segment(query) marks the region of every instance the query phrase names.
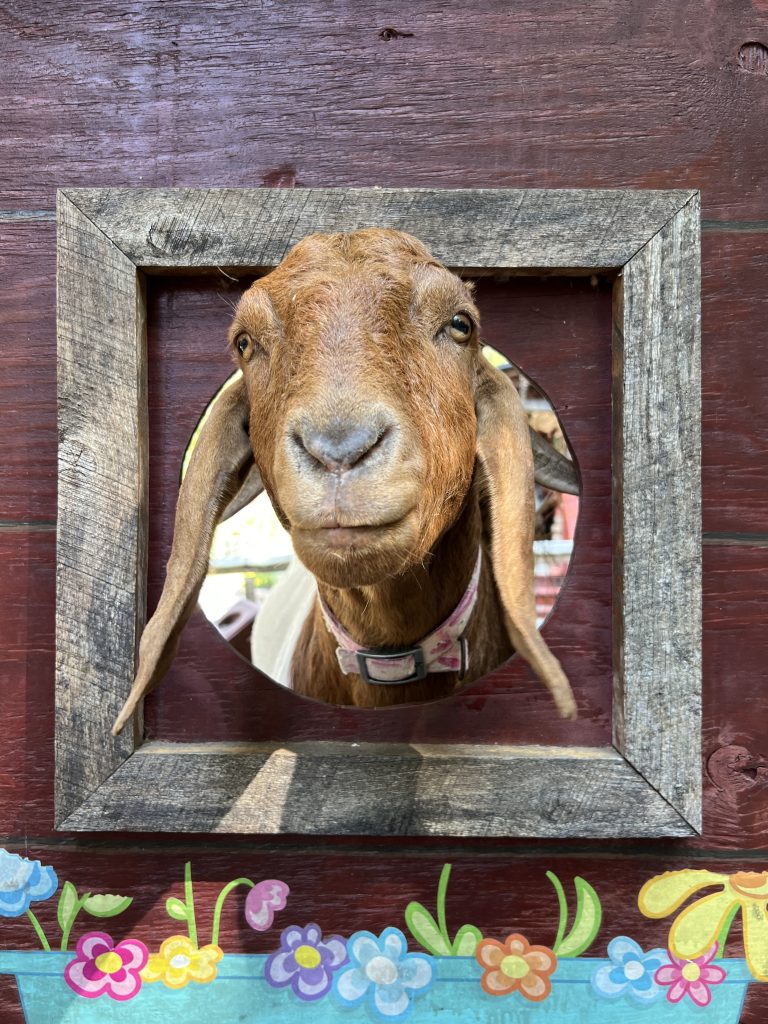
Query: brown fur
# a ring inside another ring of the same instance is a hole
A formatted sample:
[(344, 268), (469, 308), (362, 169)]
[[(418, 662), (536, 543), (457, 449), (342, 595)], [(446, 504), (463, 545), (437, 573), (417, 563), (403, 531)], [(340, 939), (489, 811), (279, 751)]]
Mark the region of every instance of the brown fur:
[[(561, 714), (572, 717), (576, 709), (566, 678), (536, 630), (532, 588), (533, 464), (527, 423), (515, 389), (481, 357), (478, 314), (469, 286), (438, 263), (418, 240), (398, 231), (370, 229), (347, 234), (315, 235), (298, 244), (275, 270), (254, 284), (239, 302), (229, 338), (245, 379), (229, 399), (235, 418), (248, 418), (251, 450), (277, 513), (291, 533), (297, 554), (315, 576), (320, 593), (349, 633), (364, 646), (395, 647), (418, 642), (446, 618), (465, 591), (482, 538), (481, 491), (485, 488), (491, 508), (490, 545), (483, 563), (478, 602), (467, 633), (471, 656), (468, 680), (486, 673), (518, 648), (549, 686)], [(454, 674), (432, 674), (416, 684), (380, 686), (341, 673), (318, 604), (306, 623), (292, 665), (295, 690), (327, 701), (371, 707), (438, 697), (451, 692), (459, 682)], [(178, 517), (184, 525), (183, 505), (189, 501), (215, 506), (214, 520), (232, 496), (231, 481), (212, 480), (211, 460), (221, 458), (215, 443), (201, 437), (180, 496)], [(348, 434), (357, 426), (376, 438), (353, 466), (316, 456), (315, 441)], [(130, 700), (115, 726), (121, 727), (138, 698), (159, 679), (158, 666), (168, 661), (160, 633), (143, 655)], [(457, 312), (470, 316), (476, 326), (469, 338), (453, 338), (446, 327)], [(180, 537), (178, 521), (174, 545), (208, 551), (211, 531)], [(177, 617), (165, 627), (169, 638), (180, 630), (178, 602), (163, 609), (163, 598), (155, 617)], [(239, 339), (248, 340), (243, 356), (236, 350)], [(185, 581), (194, 588), (198, 570)], [(207, 490), (194, 492), (202, 479)]]

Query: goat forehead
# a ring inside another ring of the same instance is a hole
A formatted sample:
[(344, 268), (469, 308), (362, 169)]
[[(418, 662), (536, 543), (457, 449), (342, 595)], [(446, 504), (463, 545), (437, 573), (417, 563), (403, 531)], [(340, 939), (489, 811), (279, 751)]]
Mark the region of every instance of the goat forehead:
[(411, 319), (413, 300), (413, 284), (410, 278), (376, 274), (351, 272), (335, 277), (319, 274), (292, 282), (275, 297), (275, 307), (285, 329), (286, 335), (294, 344), (311, 344), (346, 339), (350, 342), (370, 336), (400, 334)]

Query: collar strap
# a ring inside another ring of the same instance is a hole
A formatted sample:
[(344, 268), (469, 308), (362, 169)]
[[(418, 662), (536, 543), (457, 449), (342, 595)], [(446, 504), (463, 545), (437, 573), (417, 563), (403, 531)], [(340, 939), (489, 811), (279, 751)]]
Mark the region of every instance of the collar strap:
[(364, 681), (373, 684), (404, 684), (422, 679), (430, 672), (458, 672), (461, 679), (469, 666), (469, 650), (464, 634), (476, 603), (482, 558), (479, 550), (476, 563), (467, 589), (451, 615), (424, 639), (408, 648), (365, 648), (355, 641), (336, 618), (324, 600), (320, 596), (320, 606), (328, 629), (337, 641), (337, 658), (343, 674), (359, 674)]

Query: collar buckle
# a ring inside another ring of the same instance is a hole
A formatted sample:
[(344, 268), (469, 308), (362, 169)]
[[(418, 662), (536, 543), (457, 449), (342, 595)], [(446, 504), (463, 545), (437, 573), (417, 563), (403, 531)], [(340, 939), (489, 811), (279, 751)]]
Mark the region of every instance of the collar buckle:
[[(390, 651), (378, 649), (362, 649), (355, 652), (360, 677), (367, 683), (378, 685), (400, 685), (417, 681), (425, 678), (427, 674), (424, 653), (421, 647), (417, 646), (410, 649)], [(368, 662), (386, 662), (399, 661), (412, 656), (414, 663), (414, 670), (411, 674), (404, 678), (390, 680), (375, 678), (370, 675)]]

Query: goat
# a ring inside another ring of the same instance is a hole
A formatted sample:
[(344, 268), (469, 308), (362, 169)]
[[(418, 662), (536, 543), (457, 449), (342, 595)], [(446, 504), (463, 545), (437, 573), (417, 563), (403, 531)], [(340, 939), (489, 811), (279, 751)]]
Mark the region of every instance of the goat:
[[(279, 266), (253, 284), (238, 303), (228, 340), (243, 377), (222, 393), (201, 433), (179, 494), (171, 556), (160, 601), (141, 638), (137, 676), (112, 732), (119, 733), (142, 698), (164, 675), (176, 651), (180, 632), (195, 606), (216, 524), (263, 485), (300, 559), (316, 578), (318, 595), (292, 660), (292, 688), (300, 694), (340, 704), (374, 707), (438, 698), (485, 674), (518, 650), (544, 682), (561, 716), (573, 719), (577, 710), (568, 679), (537, 630), (533, 595), (534, 457), (539, 481), (573, 492), (575, 473), (570, 462), (531, 436), (519, 396), (509, 380), (481, 356), (479, 317), (470, 285), (439, 263), (419, 240), (399, 230), (369, 229), (307, 237), (290, 251)], [(423, 665), (423, 640), (468, 600), (469, 618), (441, 666)], [(345, 671), (338, 632), (353, 640)], [(408, 665), (404, 681), (391, 671), (393, 661)]]

